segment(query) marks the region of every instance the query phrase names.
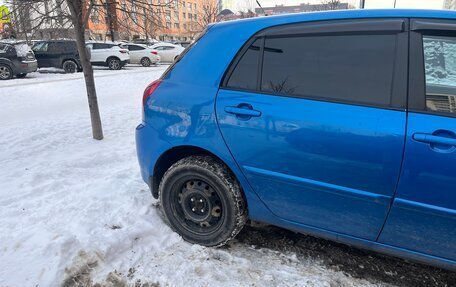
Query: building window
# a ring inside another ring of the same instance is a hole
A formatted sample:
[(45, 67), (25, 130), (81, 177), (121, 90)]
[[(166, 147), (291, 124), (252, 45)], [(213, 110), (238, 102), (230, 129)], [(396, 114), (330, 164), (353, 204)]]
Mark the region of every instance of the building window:
[(174, 11), (174, 19), (177, 21), (179, 21), (179, 12), (178, 11)]
[(183, 19), (186, 19), (186, 13), (184, 12), (182, 13)]
[(91, 21), (94, 23), (99, 23), (99, 8), (97, 6), (93, 6), (92, 11), (90, 17)]
[(174, 28), (179, 29), (180, 27), (179, 23), (174, 23)]
[(192, 8), (192, 3), (188, 3), (188, 8), (191, 12)]
[(166, 22), (166, 28), (170, 29), (171, 27), (171, 22)]
[(192, 20), (192, 14), (188, 13), (188, 19), (191, 20)]

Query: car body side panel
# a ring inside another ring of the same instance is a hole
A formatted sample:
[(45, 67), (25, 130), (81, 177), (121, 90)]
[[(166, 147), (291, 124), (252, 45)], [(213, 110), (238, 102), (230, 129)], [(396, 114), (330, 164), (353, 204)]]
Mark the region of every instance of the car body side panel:
[(409, 113), (409, 120), (405, 153), (405, 161), (396, 197), (385, 227), (379, 239), (380, 242), (400, 247), (407, 247), (414, 250), (452, 260), (456, 260), (456, 147), (441, 150), (431, 145), (414, 140), (412, 136), (416, 133), (432, 134), (437, 130), (456, 131), (456, 118), (425, 114)]

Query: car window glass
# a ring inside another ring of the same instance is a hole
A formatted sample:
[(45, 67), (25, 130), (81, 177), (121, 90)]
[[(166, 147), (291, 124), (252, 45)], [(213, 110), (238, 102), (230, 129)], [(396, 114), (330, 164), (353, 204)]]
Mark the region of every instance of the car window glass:
[(432, 36), (423, 36), (424, 55), (425, 65), (426, 89), (426, 106), (428, 111), (432, 111), (448, 113), (456, 113), (456, 37)]
[(165, 48), (163, 46), (159, 46), (157, 47), (153, 48), (156, 50), (162, 50)]
[(391, 104), (393, 76), (396, 45), (396, 35), (346, 35), (342, 36), (332, 35), (330, 36), (308, 36), (277, 38), (266, 38), (265, 42), (261, 90), (269, 93), (319, 99), (372, 105), (387, 106)]
[(8, 55), (10, 54), (14, 54), (14, 49), (11, 45), (5, 44), (0, 43), (0, 54), (4, 54)]
[(146, 48), (136, 45), (129, 45), (128, 48), (130, 51), (136, 51), (143, 50)]
[(113, 47), (113, 45), (112, 44), (100, 43), (93, 43), (93, 49), (109, 49)]
[(226, 85), (231, 88), (245, 89), (248, 90), (255, 90), (257, 85), (257, 77), (258, 69), (259, 55), (261, 40), (257, 39), (258, 40), (254, 41), (246, 51), (236, 66), (231, 75)]
[(48, 51), (52, 53), (59, 53), (63, 52), (63, 43), (53, 42), (55, 43), (50, 43), (48, 47)]
[(40, 42), (36, 43), (33, 47), (33, 51), (40, 52), (46, 52), (48, 49), (48, 44), (50, 43), (46, 42)]

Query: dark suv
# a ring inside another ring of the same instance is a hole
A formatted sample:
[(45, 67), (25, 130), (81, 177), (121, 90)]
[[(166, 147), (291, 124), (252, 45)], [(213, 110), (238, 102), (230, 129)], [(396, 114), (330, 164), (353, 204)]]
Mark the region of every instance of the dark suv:
[(6, 80), (10, 79), (14, 76), (21, 78), (25, 77), (27, 73), (34, 72), (37, 70), (37, 62), (33, 52), (30, 48), (26, 43), (22, 41), (16, 42), (4, 42), (0, 41), (0, 80)]
[(49, 67), (62, 68), (67, 73), (72, 73), (82, 71), (82, 68), (75, 40), (47, 40), (45, 41), (39, 41), (34, 44), (32, 48), (35, 53), (39, 68)]

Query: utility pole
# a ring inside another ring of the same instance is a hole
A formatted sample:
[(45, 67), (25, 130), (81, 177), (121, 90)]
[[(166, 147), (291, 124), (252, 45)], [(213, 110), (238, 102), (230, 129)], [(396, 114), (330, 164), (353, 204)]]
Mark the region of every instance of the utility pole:
[(363, 9), (365, 8), (365, 0), (360, 0), (360, 7), (358, 8)]

